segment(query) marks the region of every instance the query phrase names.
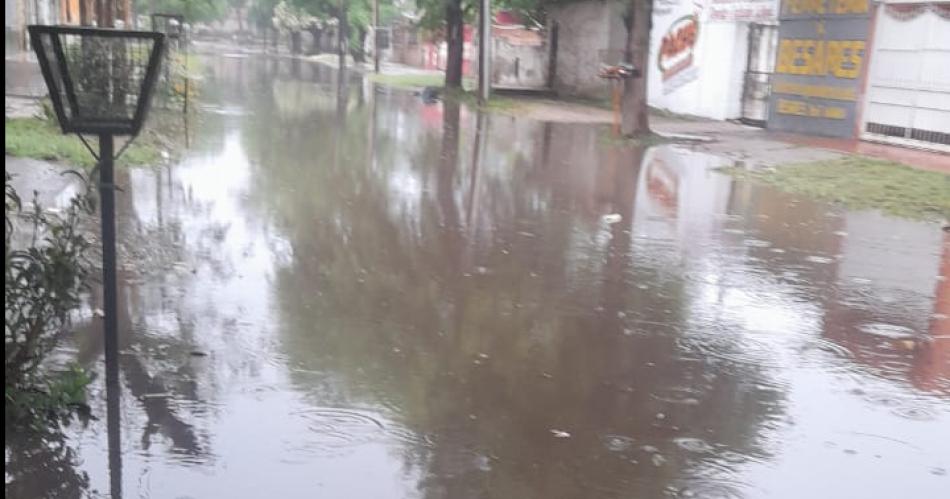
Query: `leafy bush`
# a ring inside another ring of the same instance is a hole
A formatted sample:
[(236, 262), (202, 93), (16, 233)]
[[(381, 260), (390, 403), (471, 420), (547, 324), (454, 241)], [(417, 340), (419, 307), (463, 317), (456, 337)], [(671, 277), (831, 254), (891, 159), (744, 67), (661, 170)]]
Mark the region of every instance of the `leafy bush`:
[(43, 362), (53, 350), (68, 327), (71, 313), (79, 306), (82, 293), (87, 287), (93, 269), (86, 255), (91, 245), (82, 229), (83, 221), (95, 211), (95, 203), (89, 189), (85, 189), (62, 210), (50, 210), (42, 208), (35, 191), (32, 205), (26, 208), (10, 182), (12, 176), (7, 172), (5, 190), (5, 391), (6, 411), (8, 416), (51, 414), (66, 406), (80, 403), (88, 380), (84, 373), (75, 369), (55, 379), (41, 370)]

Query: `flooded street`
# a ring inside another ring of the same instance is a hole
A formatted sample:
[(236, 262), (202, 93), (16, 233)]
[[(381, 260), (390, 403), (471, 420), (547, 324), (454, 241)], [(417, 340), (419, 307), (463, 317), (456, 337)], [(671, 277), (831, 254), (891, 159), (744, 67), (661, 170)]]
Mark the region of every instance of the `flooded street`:
[(198, 122), (189, 124), (191, 149), (173, 166), (119, 171), (119, 229), (127, 258), (120, 284), (122, 410), (120, 483), (110, 484), (100, 322), (88, 309), (68, 352), (98, 376), (89, 396), (95, 421), (70, 425), (35, 452), (31, 443), (7, 443), (7, 492), (15, 497), (105, 497), (120, 484), (123, 497), (164, 498), (487, 498), (938, 498), (950, 488), (950, 232), (931, 224), (845, 210), (742, 182), (713, 170), (733, 163), (680, 145), (634, 146), (609, 139), (609, 127), (527, 120), (452, 103), (426, 104), (411, 92), (386, 88), (306, 62), (255, 57), (207, 58), (208, 76), (200, 88)]

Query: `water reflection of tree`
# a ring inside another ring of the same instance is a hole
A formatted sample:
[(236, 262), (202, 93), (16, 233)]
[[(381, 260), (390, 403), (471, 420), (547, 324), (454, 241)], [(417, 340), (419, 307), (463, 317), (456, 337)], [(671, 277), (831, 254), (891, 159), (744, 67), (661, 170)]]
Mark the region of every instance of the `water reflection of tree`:
[[(409, 96), (375, 94), (374, 106), (350, 109), (340, 134), (324, 132), (339, 122), (337, 115), (316, 110), (292, 136), (279, 131), (282, 118), (272, 110), (259, 109), (267, 117), (248, 122), (244, 134), (259, 169), (260, 190), (252, 201), (275, 210), (280, 229), (293, 244), (293, 261), (276, 275), (283, 344), (295, 365), (343, 377), (331, 393), (318, 393), (320, 404), (380, 404), (394, 409), (400, 421), (429, 438), (408, 451), (406, 464), (426, 466), (425, 487), (429, 496), (466, 497), (478, 495), (575, 497), (626, 493), (650, 498), (698, 459), (675, 448), (672, 437), (716, 435), (724, 447), (741, 456), (761, 452), (754, 437), (773, 395), (750, 394), (758, 375), (753, 368), (714, 373), (699, 359), (684, 358), (678, 348), (676, 326), (682, 315), (684, 280), (656, 278), (659, 270), (638, 264), (631, 233), (638, 167), (642, 149), (602, 147), (570, 126), (547, 131), (536, 148), (557, 148), (558, 153), (517, 154), (505, 134), (518, 131), (499, 121), (483, 169), (462, 159), (474, 140), (469, 121), (462, 127), (459, 107), (444, 104), (442, 133), (428, 133), (413, 116), (421, 110)], [(608, 433), (637, 439), (635, 446), (612, 453), (603, 443)], [(657, 469), (636, 446), (653, 445), (671, 461)], [(564, 160), (572, 148), (596, 151), (582, 166)], [(677, 394), (685, 388), (696, 401), (675, 405), (661, 400)], [(607, 211), (621, 214), (625, 223), (603, 226), (599, 216)], [(479, 194), (477, 218), (463, 214), (473, 192)], [(582, 189), (573, 180), (586, 174), (601, 178)], [(570, 440), (552, 438), (552, 427), (574, 433)], [(296, 378), (304, 391), (316, 391), (303, 376)], [(635, 286), (648, 281), (648, 291)]]
[(57, 427), (41, 429), (39, 434), (34, 431), (24, 432), (21, 428), (11, 434), (11, 428), (5, 427), (5, 471), (7, 479), (5, 483), (5, 495), (14, 498), (35, 498), (66, 499), (88, 497), (89, 479), (87, 474), (79, 470), (77, 457), (74, 449), (69, 446), (63, 433)]
[[(179, 312), (188, 309), (180, 303), (182, 295), (172, 274), (163, 274), (158, 283), (142, 287), (142, 276), (154, 276), (158, 268), (164, 271), (185, 260), (188, 252), (200, 253), (211, 232), (220, 229), (211, 224), (201, 233), (184, 234), (182, 227), (182, 218), (206, 211), (207, 207), (199, 203), (173, 179), (173, 166), (161, 166), (150, 172), (122, 170), (118, 172), (118, 182), (122, 189), (118, 196), (120, 250), (119, 313), (120, 348), (124, 353), (120, 358), (124, 397), (131, 398), (145, 414), (147, 421), (139, 434), (143, 449), (148, 449), (155, 434), (162, 434), (177, 453), (204, 459), (208, 457), (207, 436), (199, 434), (177, 407), (182, 400), (200, 408), (196, 379), (203, 378), (187, 360), (194, 349), (193, 320), (179, 315), (179, 328), (170, 334), (159, 335), (144, 333), (157, 327), (155, 323), (172, 307)], [(73, 421), (61, 431), (51, 430), (41, 433), (20, 433), (6, 440), (8, 483), (5, 491), (13, 497), (86, 497), (89, 481), (64, 433), (74, 435), (78, 422)], [(102, 354), (101, 321), (90, 317), (74, 323), (71, 336), (76, 340), (76, 363), (91, 371), (96, 371)], [(212, 112), (200, 114), (202, 132), (194, 146), (198, 153), (213, 153), (222, 148), (228, 119), (226, 114)], [(228, 86), (208, 86), (203, 99), (205, 103), (219, 104), (230, 102), (228, 95), (219, 95), (217, 91), (227, 92)], [(153, 205), (155, 219), (142, 219), (136, 208), (136, 204)], [(90, 308), (101, 308), (101, 296), (95, 292), (90, 300)], [(138, 190), (147, 184), (152, 186), (154, 198)], [(104, 407), (100, 419), (92, 425), (105, 424)], [(136, 182), (133, 175), (148, 181)], [(236, 75), (220, 75), (228, 80)]]
[[(474, 125), (492, 145), (476, 155), (473, 125), (460, 107), (447, 104), (442, 108), (442, 130), (426, 131), (414, 96), (376, 93), (368, 107), (340, 92), (342, 106), (307, 106), (293, 100), (275, 105), (270, 78), (256, 70), (233, 75), (251, 90), (231, 96), (245, 99), (249, 114), (227, 120), (238, 125), (254, 169), (254, 188), (247, 203), (265, 213), (293, 246), (293, 257), (275, 276), (282, 343), (292, 366), (328, 374), (317, 387), (311, 374), (292, 372), (292, 381), (317, 404), (383, 407), (396, 422), (424, 436), (405, 448), (405, 465), (425, 469), (422, 487), (429, 497), (527, 497), (660, 496), (662, 488), (682, 476), (700, 476), (702, 466), (717, 455), (684, 453), (671, 439), (703, 436), (718, 446), (715, 454), (741, 456), (763, 452), (756, 438), (776, 395), (752, 389), (763, 376), (752, 367), (722, 369), (701, 358), (685, 356), (677, 343), (685, 321), (689, 282), (638, 255), (633, 225), (641, 149), (601, 145), (595, 134), (566, 126), (540, 125), (482, 116)], [(129, 355), (123, 368), (133, 395), (166, 391), (201, 405), (192, 380), (214, 383), (213, 373), (187, 368), (177, 371), (149, 356)], [(205, 440), (164, 398), (153, 398), (144, 407), (150, 423), (142, 432), (145, 440), (157, 429), (175, 446), (207, 458)], [(192, 319), (182, 317), (180, 330), (168, 337), (139, 334), (131, 348), (180, 356), (190, 350)], [(129, 311), (162, 309), (167, 298), (126, 288)], [(669, 461), (657, 467), (640, 445), (651, 445)], [(130, 314), (123, 329), (149, 326), (149, 318)], [(606, 213), (620, 213), (623, 222), (607, 226), (599, 218)], [(570, 439), (552, 438), (551, 428), (571, 432)], [(229, 75), (218, 80), (228, 95)]]

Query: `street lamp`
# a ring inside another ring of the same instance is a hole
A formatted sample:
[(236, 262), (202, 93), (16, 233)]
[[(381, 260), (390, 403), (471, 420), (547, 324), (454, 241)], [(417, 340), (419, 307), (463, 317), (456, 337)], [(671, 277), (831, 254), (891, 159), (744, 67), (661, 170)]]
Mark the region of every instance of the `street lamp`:
[[(103, 265), (105, 357), (106, 365), (107, 413), (109, 428), (110, 466), (112, 470), (112, 491), (114, 497), (121, 493), (118, 415), (119, 411), (119, 396), (115, 230), (114, 161), (139, 133), (146, 118), (164, 47), (165, 35), (161, 33), (66, 26), (31, 25), (28, 30), (59, 124), (64, 134), (76, 133), (98, 161)], [(114, 155), (113, 139), (117, 135), (130, 137), (121, 151)], [(82, 134), (98, 135), (99, 155), (93, 151)]]

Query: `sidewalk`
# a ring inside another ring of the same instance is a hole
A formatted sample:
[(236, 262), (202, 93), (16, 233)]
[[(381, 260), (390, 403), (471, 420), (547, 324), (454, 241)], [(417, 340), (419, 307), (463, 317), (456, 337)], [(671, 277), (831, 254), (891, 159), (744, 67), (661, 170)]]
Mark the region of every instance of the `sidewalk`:
[(747, 161), (754, 166), (776, 166), (782, 164), (815, 161), (850, 155), (858, 155), (897, 162), (920, 169), (940, 172), (950, 175), (950, 154), (856, 140), (803, 135), (771, 131), (729, 122), (703, 121), (694, 122), (653, 118), (653, 129), (662, 132), (674, 131), (678, 133), (688, 133), (711, 137), (716, 142), (700, 145), (711, 152)]
[(31, 98), (37, 98), (45, 96), (47, 92), (45, 83), (37, 63), (27, 58), (21, 59), (11, 59), (5, 59), (5, 96), (11, 96)]
[[(651, 129), (660, 135), (695, 136), (698, 140), (690, 146), (696, 150), (731, 158), (751, 166), (772, 167), (784, 164), (818, 161), (838, 158), (847, 155), (859, 155), (894, 161), (917, 168), (950, 174), (950, 155), (941, 153), (855, 140), (829, 138), (776, 132), (732, 122), (651, 114)], [(512, 112), (520, 117), (546, 121), (599, 124), (613, 124), (614, 117), (611, 111), (589, 105), (546, 99), (529, 99), (522, 99)]]
[(864, 141), (774, 133), (777, 139), (808, 147), (817, 147), (847, 153), (874, 157), (891, 160), (924, 169), (950, 174), (950, 154)]

